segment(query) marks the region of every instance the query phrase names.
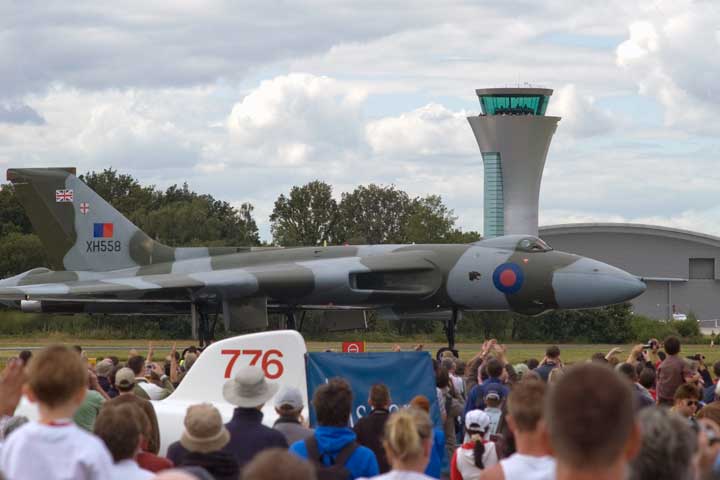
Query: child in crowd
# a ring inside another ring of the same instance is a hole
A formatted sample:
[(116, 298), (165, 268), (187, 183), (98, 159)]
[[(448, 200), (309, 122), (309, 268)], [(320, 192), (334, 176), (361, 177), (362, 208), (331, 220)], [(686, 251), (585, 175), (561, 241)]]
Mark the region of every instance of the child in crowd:
[(451, 460), (451, 480), (475, 480), (481, 477), (482, 471), (498, 463), (498, 456), (494, 442), (485, 440), (490, 424), (490, 418), (483, 410), (475, 409), (468, 412), (465, 418), (465, 427), (469, 441), (456, 449)]
[(142, 429), (140, 417), (142, 412), (136, 405), (130, 404), (105, 405), (100, 412), (94, 425), (94, 432), (104, 443), (110, 452), (114, 461), (113, 474), (108, 480), (148, 480), (155, 476), (153, 472), (141, 468), (136, 461), (136, 456), (139, 452), (142, 438)]
[(39, 418), (38, 422), (31, 422), (15, 431), (0, 450), (0, 470), (9, 479), (40, 479), (47, 480), (72, 478), (78, 480), (111, 478), (113, 462), (109, 452), (100, 439), (76, 426), (71, 419), (85, 398), (88, 385), (88, 375), (80, 357), (75, 351), (63, 346), (51, 346), (40, 352), (29, 364), (29, 376), (24, 392), (29, 400), (38, 404)]

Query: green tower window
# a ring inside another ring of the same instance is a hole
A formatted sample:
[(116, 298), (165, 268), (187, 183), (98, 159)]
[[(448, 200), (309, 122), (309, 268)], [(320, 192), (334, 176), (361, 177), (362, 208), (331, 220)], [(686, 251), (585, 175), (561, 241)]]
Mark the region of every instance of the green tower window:
[(502, 167), (500, 154), (496, 152), (482, 154), (484, 169), (484, 237), (489, 238), (504, 235), (504, 217), (503, 186)]
[(503, 94), (480, 95), (481, 110), (484, 115), (544, 115), (548, 104), (549, 96), (543, 95), (513, 94), (515, 95)]

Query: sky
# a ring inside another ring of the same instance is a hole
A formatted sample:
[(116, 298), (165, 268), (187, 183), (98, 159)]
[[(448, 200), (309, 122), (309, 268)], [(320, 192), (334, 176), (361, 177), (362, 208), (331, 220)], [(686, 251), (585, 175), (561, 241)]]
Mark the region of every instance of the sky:
[(0, 2), (0, 168), (74, 166), (81, 172), (111, 167), (160, 188), (187, 182), (191, 189), (236, 204), (252, 202), (263, 240), (271, 240), (268, 218), (278, 195), (317, 178), (332, 184), (336, 198), (364, 183), (392, 184), (414, 196), (439, 194), (456, 215), (461, 229), (482, 231), (483, 163), (466, 117), (480, 114), (475, 88), (530, 85), (554, 89), (547, 114), (562, 117), (548, 154), (540, 198), (540, 225), (576, 222), (628, 222), (656, 224), (720, 235), (720, 81), (720, 4), (714, 1), (518, 0), (503, 1), (289, 1), (243, 2), (207, 0), (162, 1), (72, 2)]

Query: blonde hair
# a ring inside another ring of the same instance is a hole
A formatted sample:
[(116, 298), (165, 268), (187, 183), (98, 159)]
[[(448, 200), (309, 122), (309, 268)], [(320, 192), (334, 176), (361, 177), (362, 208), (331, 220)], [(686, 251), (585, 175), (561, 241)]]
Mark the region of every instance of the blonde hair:
[(422, 456), (424, 452), (423, 443), (426, 440), (431, 438), (433, 426), (428, 414), (419, 408), (411, 408), (402, 410), (391, 415), (386, 424), (385, 429), (385, 434), (384, 445), (389, 454), (402, 461)]
[(556, 383), (564, 376), (565, 372), (565, 370), (561, 367), (557, 367), (559, 368), (553, 368), (550, 372), (548, 376), (548, 380), (547, 384), (552, 385)]

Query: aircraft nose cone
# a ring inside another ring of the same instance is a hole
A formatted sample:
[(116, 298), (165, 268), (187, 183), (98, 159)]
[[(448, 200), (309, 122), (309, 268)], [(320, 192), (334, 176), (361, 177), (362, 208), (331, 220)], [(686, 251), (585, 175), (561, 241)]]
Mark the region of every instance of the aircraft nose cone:
[(582, 258), (576, 262), (555, 272), (552, 283), (555, 295), (559, 308), (570, 309), (600, 307), (624, 302), (636, 297), (646, 291), (646, 285), (637, 277), (617, 268), (601, 262), (586, 258)]

